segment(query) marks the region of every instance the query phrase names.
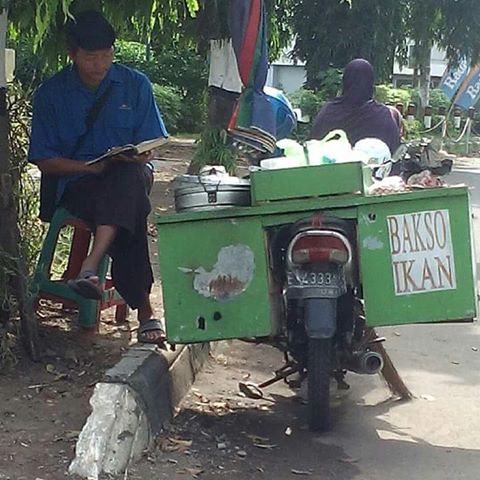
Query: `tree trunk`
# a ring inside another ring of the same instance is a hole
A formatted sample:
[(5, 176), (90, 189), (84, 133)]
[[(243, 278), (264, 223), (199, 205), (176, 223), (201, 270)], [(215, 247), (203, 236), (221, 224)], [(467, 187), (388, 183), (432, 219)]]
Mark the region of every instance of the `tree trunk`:
[(432, 46), (431, 41), (427, 40), (418, 43), (418, 47), (419, 83), (419, 94), (422, 111), (429, 103), (430, 88), (431, 52)]
[(415, 63), (414, 69), (413, 67), (412, 82), (412, 87), (414, 88), (418, 88), (418, 67)]
[[(7, 11), (3, 10), (0, 16), (0, 237), (1, 263), (0, 268), (7, 269), (13, 272), (9, 279), (6, 294), (10, 294), (16, 299), (20, 318), (20, 331), (23, 342), (33, 360), (37, 360), (39, 356), (39, 346), (36, 321), (28, 295), (26, 266), (19, 247), (20, 237), (17, 221), (17, 213), (10, 170), (8, 135), (8, 123), (6, 95), (5, 51), (7, 22)], [(1, 315), (5, 318), (7, 312), (3, 311)]]

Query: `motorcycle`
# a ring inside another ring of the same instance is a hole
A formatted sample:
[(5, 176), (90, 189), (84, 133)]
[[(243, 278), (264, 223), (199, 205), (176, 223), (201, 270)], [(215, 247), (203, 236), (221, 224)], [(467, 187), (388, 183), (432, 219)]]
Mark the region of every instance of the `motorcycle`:
[(303, 381), (307, 382), (308, 427), (314, 431), (325, 431), (331, 427), (330, 396), (332, 379), (340, 391), (350, 388), (344, 379), (348, 370), (362, 374), (375, 374), (381, 371), (383, 364), (383, 357), (372, 349), (374, 343), (384, 340), (373, 335), (366, 328), (365, 319), (362, 314), (361, 289), (359, 282), (355, 222), (320, 213), (302, 220), (275, 228), (269, 232), (270, 257), (274, 279), (280, 286), (283, 303), (283, 330), (274, 343), (285, 354), (285, 365), (275, 373), (275, 377), (259, 385), (240, 383), (240, 390), (249, 398), (260, 398), (264, 395), (262, 389), (282, 379), (293, 388), (299, 388)]

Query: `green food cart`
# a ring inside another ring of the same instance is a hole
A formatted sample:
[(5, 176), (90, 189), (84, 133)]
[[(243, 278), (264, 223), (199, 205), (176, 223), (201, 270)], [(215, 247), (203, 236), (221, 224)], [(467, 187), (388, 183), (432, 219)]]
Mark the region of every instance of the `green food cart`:
[(385, 195), (367, 195), (371, 174), (360, 162), (251, 172), (251, 206), (161, 215), (157, 217), (159, 260), (168, 340), (173, 343), (189, 343), (238, 338), (275, 336), (281, 327), (282, 290), (273, 278), (269, 248), (269, 234), (276, 227), (294, 222), (314, 212), (322, 211), (343, 219), (356, 220), (358, 265), (368, 326), (381, 326), (433, 322), (468, 321), (476, 317), (476, 302), (469, 194), (467, 187), (446, 187), (415, 190)]

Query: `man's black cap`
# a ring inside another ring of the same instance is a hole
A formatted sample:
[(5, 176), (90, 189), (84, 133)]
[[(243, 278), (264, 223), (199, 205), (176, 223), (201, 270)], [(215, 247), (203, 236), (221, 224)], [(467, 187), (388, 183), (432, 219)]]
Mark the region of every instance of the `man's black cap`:
[(112, 26), (100, 12), (92, 10), (88, 10), (79, 13), (72, 19), (67, 22), (66, 27), (66, 35), (68, 48), (74, 48), (78, 47), (90, 51), (104, 49), (112, 47), (116, 39), (116, 35)]

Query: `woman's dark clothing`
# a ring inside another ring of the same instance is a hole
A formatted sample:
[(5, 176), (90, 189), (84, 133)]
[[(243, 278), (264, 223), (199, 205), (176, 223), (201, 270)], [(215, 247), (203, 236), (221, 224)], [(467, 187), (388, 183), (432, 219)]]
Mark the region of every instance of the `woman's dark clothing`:
[(98, 225), (114, 225), (120, 228), (108, 253), (112, 259), (111, 273), (115, 287), (131, 308), (136, 310), (145, 300), (145, 295), (150, 293), (153, 282), (153, 276), (149, 257), (147, 233), (147, 217), (151, 208), (147, 193), (146, 180), (143, 166), (118, 162), (101, 175), (88, 175), (68, 184), (60, 203), (72, 213), (88, 223), (94, 228)]
[(374, 70), (368, 61), (361, 59), (355, 59), (346, 66), (343, 78), (343, 89), (342, 96), (336, 98), (326, 104), (316, 116), (310, 137), (314, 139), (321, 139), (332, 130), (341, 129), (345, 131), (352, 146), (359, 140), (370, 137), (378, 138), (387, 144), (393, 154), (400, 144), (400, 129), (397, 121), (388, 107), (373, 100), (374, 84)]

